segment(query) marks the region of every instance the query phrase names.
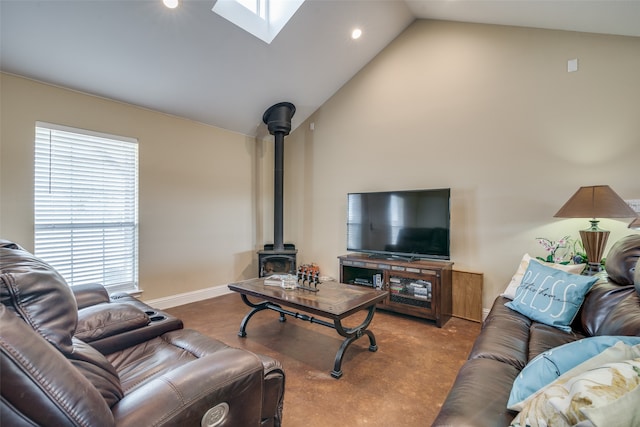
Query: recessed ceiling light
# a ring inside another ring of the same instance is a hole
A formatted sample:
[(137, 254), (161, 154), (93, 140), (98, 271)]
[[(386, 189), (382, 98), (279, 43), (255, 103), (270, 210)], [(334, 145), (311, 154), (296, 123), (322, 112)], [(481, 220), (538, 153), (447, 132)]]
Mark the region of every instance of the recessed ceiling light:
[(351, 34), (352, 39), (355, 39), (353, 40), (360, 38), (362, 34), (362, 30), (358, 28), (357, 28), (353, 30)]
[(179, 0), (163, 0), (164, 5), (168, 8), (173, 9), (177, 7), (179, 3)]

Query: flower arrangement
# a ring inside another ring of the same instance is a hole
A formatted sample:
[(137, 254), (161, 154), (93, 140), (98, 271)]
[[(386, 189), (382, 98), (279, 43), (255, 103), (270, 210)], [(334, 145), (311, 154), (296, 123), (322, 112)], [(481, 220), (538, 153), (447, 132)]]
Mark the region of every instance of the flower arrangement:
[(588, 261), (586, 253), (580, 239), (573, 239), (568, 236), (564, 236), (564, 237), (556, 241), (544, 238), (536, 238), (537, 242), (542, 245), (547, 252), (548, 253), (546, 257), (535, 257), (540, 260), (547, 262), (552, 262), (558, 264), (568, 264), (572, 262), (575, 264), (587, 263)]
[[(568, 264), (572, 262), (575, 264), (582, 264), (588, 262), (587, 255), (580, 239), (573, 239), (569, 236), (564, 236), (562, 239), (555, 241), (539, 237), (536, 239), (548, 253), (546, 257), (536, 257), (538, 260), (548, 262), (552, 262), (556, 264)], [(604, 258), (600, 262), (604, 264)]]
[(542, 245), (547, 252), (548, 253), (546, 257), (535, 257), (538, 259), (547, 262), (567, 264), (573, 259), (566, 251), (557, 252), (561, 249), (565, 249), (570, 246), (571, 242), (570, 237), (568, 235), (556, 241), (545, 238), (536, 238), (537, 242)]

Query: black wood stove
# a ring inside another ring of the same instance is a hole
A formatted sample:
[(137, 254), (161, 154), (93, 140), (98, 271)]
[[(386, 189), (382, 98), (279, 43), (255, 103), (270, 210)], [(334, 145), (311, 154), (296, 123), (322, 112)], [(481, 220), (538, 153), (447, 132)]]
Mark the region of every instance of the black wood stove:
[(295, 106), (288, 102), (281, 102), (268, 108), (263, 115), (263, 121), (267, 126), (270, 134), (274, 135), (275, 144), (274, 153), (275, 160), (274, 177), (274, 244), (264, 244), (264, 250), (258, 251), (259, 277), (268, 276), (274, 274), (296, 274), (297, 270), (296, 261), (297, 250), (293, 244), (283, 244), (283, 179), (284, 157), (284, 136), (288, 135), (291, 129), (291, 119), (295, 112)]

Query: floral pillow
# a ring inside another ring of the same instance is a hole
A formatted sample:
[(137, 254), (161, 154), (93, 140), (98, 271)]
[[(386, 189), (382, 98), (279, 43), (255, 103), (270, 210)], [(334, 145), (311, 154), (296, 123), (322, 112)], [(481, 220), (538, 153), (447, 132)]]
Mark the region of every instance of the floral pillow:
[(637, 426), (640, 421), (640, 414), (638, 410), (638, 404), (640, 397), (640, 357), (619, 362), (613, 362), (589, 369), (576, 375), (569, 372), (522, 402), (522, 409), (510, 424), (513, 427), (564, 427), (574, 426), (579, 423), (589, 421), (596, 427), (608, 427)]
[(640, 357), (640, 337), (624, 336), (599, 336), (586, 338), (551, 349), (540, 354), (530, 361), (527, 364), (514, 381), (507, 404), (508, 408), (517, 411), (521, 409), (517, 404), (577, 366), (587, 369), (607, 363), (620, 361)]
[[(523, 277), (529, 265), (530, 260), (534, 259), (527, 252), (521, 260), (517, 270), (504, 292), (500, 295), (513, 300), (515, 297), (516, 290), (521, 283)], [(586, 264), (560, 264), (543, 262), (543, 264), (547, 266), (573, 274), (580, 274), (585, 268)]]

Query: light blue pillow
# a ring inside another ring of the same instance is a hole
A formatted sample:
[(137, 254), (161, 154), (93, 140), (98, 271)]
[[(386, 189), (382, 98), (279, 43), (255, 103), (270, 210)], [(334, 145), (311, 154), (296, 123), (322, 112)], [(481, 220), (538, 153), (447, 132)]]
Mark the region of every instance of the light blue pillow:
[(585, 295), (597, 280), (598, 276), (585, 276), (573, 274), (545, 266), (534, 260), (531, 260), (520, 284), (516, 290), (514, 299), (504, 304), (508, 307), (534, 320), (557, 328), (567, 332), (571, 332), (570, 325), (583, 302)]
[(507, 407), (511, 407), (517, 403), (523, 401), (535, 392), (554, 381), (563, 374), (575, 367), (608, 349), (621, 341), (626, 345), (633, 346), (640, 344), (640, 337), (624, 336), (598, 336), (583, 339), (556, 347), (538, 355), (527, 364), (514, 381), (508, 401)]

